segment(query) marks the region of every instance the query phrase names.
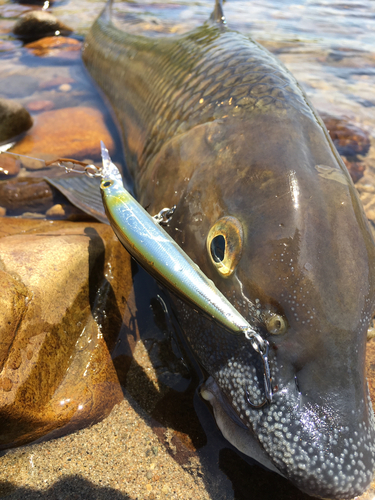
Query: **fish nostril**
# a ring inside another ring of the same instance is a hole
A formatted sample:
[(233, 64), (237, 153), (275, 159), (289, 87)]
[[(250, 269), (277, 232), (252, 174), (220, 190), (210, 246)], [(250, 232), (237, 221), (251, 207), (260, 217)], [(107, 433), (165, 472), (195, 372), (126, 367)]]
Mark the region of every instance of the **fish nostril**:
[(301, 394), (301, 390), (300, 389), (298, 380), (296, 374), (294, 378), (295, 382), (295, 385), (298, 393)]

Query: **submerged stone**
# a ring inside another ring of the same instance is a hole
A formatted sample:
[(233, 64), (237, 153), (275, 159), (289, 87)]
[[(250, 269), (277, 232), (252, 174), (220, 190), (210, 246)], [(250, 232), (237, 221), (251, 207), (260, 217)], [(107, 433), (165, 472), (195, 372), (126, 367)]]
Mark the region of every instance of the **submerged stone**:
[[(110, 151), (114, 151), (114, 142), (107, 127), (102, 113), (96, 109), (89, 107), (76, 107), (47, 111), (39, 114), (35, 119), (34, 126), (24, 138), (12, 149), (13, 153), (37, 157), (46, 160), (52, 160), (61, 157), (73, 158), (78, 160), (88, 158), (95, 160), (100, 158), (100, 141), (102, 140)], [(22, 164), (30, 169), (39, 169), (43, 167), (43, 163), (34, 160), (22, 159)]]

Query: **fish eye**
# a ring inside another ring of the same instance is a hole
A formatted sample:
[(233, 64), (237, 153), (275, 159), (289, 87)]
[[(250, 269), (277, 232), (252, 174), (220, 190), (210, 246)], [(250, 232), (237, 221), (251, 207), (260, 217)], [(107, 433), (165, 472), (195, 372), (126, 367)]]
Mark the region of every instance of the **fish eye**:
[(107, 188), (113, 185), (113, 181), (111, 180), (103, 180), (101, 183), (101, 188)]
[(209, 231), (206, 242), (207, 252), (212, 263), (223, 277), (229, 277), (234, 271), (240, 259), (242, 252), (243, 231), (240, 223), (235, 217), (227, 216), (216, 221)]
[(268, 331), (270, 333), (274, 335), (280, 335), (286, 332), (287, 326), (286, 320), (281, 316), (277, 314), (272, 313), (267, 316), (265, 320), (265, 324)]
[(211, 255), (213, 259), (216, 263), (222, 262), (224, 260), (225, 252), (225, 247), (226, 245), (224, 236), (220, 235), (217, 235), (212, 239), (211, 244)]

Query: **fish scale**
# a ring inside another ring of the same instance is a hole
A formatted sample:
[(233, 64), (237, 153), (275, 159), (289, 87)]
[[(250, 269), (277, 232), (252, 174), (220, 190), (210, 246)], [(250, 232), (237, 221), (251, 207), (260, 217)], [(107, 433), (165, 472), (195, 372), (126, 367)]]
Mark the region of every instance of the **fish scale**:
[[(275, 107), (281, 109), (291, 106), (304, 107), (307, 114), (312, 110), (306, 105), (304, 96), (290, 73), (275, 62), (263, 48), (239, 33), (230, 31), (223, 34), (220, 27), (213, 27), (207, 34), (207, 27), (203, 27), (177, 39), (142, 40), (139, 44), (139, 38), (130, 36), (121, 40), (124, 56), (116, 56), (124, 65), (122, 71), (125, 83), (131, 79), (137, 83), (135, 99), (132, 84), (129, 89), (129, 96), (114, 107), (124, 133), (127, 157), (136, 159), (136, 164), (127, 162), (135, 177), (146, 168), (167, 140), (198, 125), (230, 114), (234, 115), (257, 108)], [(111, 29), (104, 19), (98, 18), (86, 40), (83, 55), (84, 61), (92, 74), (110, 100), (117, 100), (122, 85), (118, 74), (108, 67), (104, 43), (111, 39), (111, 50), (117, 54), (121, 50), (115, 45), (117, 31)], [(131, 114), (144, 132), (141, 149), (134, 151), (130, 138), (126, 118)], [(130, 58), (125, 58), (126, 49), (123, 45), (128, 39)], [(102, 58), (102, 64), (97, 64), (97, 58)], [(215, 106), (219, 101), (223, 101), (220, 107)]]

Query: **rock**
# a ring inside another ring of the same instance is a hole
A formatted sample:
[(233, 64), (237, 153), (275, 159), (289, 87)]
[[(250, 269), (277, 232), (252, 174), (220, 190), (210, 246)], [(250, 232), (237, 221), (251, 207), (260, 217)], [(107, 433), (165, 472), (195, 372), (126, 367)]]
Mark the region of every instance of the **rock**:
[(4, 142), (28, 130), (32, 125), (33, 121), (28, 111), (23, 106), (16, 102), (9, 100), (0, 98), (0, 142)]
[(49, 216), (65, 216), (65, 212), (63, 207), (61, 204), (58, 204), (54, 205), (49, 209), (46, 211), (46, 215)]
[[(100, 162), (100, 139), (104, 142), (109, 150), (113, 152), (114, 148), (114, 142), (107, 128), (102, 115), (97, 109), (86, 107), (68, 108), (44, 112), (36, 116), (34, 126), (30, 131), (11, 151), (15, 153), (51, 160), (61, 157), (66, 157), (79, 160), (89, 157)], [(22, 164), (31, 169), (39, 169), (44, 166), (39, 162), (32, 162), (22, 159)]]
[(25, 41), (34, 41), (44, 37), (56, 35), (69, 35), (73, 30), (59, 21), (55, 16), (43, 10), (38, 11), (30, 11), (23, 15), (17, 22), (14, 27), (13, 32), (16, 36)]
[(347, 160), (344, 156), (342, 158), (347, 168), (354, 183), (356, 183), (363, 177), (366, 166), (363, 162), (359, 161), (351, 161)]
[(35, 100), (37, 101), (32, 101), (28, 103), (27, 103), (26, 107), (27, 107), (29, 111), (34, 112), (47, 111), (53, 109), (55, 105), (53, 101), (45, 100)]
[(2, 423), (0, 431), (0, 449), (29, 442), (49, 433), (53, 436), (96, 422), (108, 414), (112, 408), (123, 396), (109, 353), (115, 345), (122, 323), (122, 319), (132, 287), (130, 257), (118, 241), (110, 227), (99, 223), (92, 224), (14, 219), (10, 218), (0, 221), (0, 250), (2, 265), (0, 276), (0, 338), (5, 340), (0, 344), (0, 419)]
[(13, 74), (0, 79), (0, 95), (4, 96), (8, 98), (15, 98), (28, 97), (34, 93), (38, 89), (39, 83), (39, 79), (29, 75)]
[(75, 60), (80, 62), (81, 58), (81, 42), (75, 39), (61, 36), (55, 36), (51, 37), (47, 37), (25, 45), (25, 48), (29, 49), (36, 56), (47, 58), (55, 58), (62, 62), (66, 61), (66, 62), (70, 63)]
[(4, 182), (6, 181), (0, 182), (0, 195), (1, 205), (12, 215), (18, 215), (28, 211), (33, 212), (44, 212), (53, 206), (54, 203), (53, 190), (47, 182), (39, 178), (19, 178)]
[(370, 138), (368, 133), (357, 126), (349, 122), (345, 118), (340, 118), (320, 112), (320, 114), (340, 155), (347, 157), (352, 157), (359, 154), (366, 155), (370, 147)]
[(21, 164), (19, 160), (15, 157), (5, 154), (0, 154), (0, 179), (5, 177), (5, 178), (17, 175), (19, 173)]

